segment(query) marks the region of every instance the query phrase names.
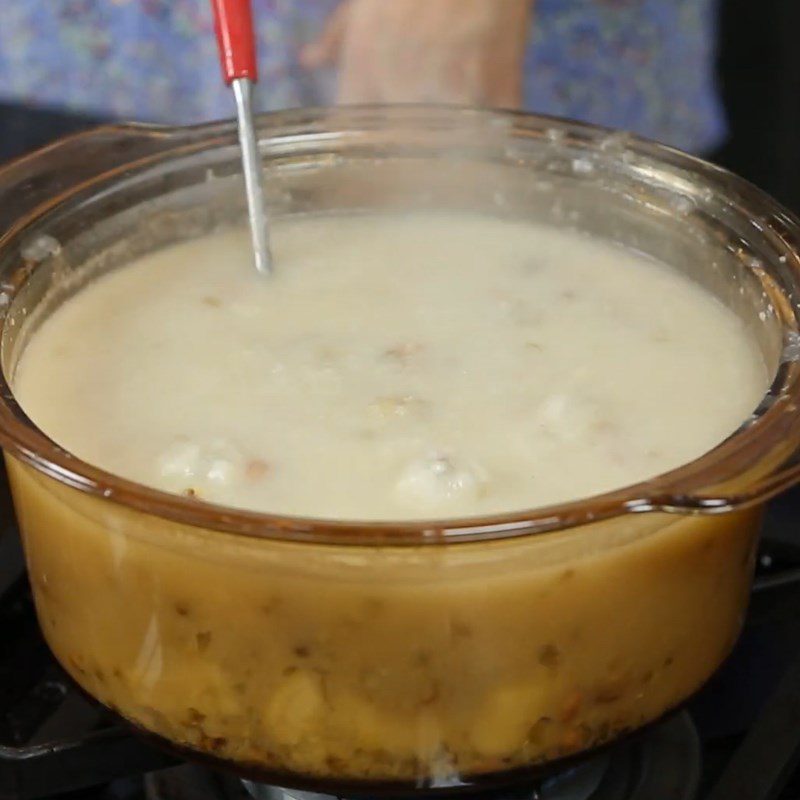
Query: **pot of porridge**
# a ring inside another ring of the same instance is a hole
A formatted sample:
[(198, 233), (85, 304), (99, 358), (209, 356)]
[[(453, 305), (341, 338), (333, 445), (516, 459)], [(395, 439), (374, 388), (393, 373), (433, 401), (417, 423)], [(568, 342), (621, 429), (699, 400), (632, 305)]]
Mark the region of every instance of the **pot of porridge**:
[(664, 147), (596, 128), (525, 115), (412, 107), (300, 111), (262, 117), (259, 129), (272, 217), (276, 273), (266, 280), (251, 270), (235, 129), (229, 123), (185, 129), (111, 126), (65, 140), (0, 170), (0, 328), (2, 367), (0, 430), (40, 622), (52, 651), (75, 682), (105, 707), (165, 745), (265, 782), (335, 793), (452, 791), (510, 783), (635, 730), (674, 710), (702, 686), (731, 651), (745, 613), (763, 502), (798, 479), (794, 457), (800, 445), (797, 221), (770, 199), (735, 176)]

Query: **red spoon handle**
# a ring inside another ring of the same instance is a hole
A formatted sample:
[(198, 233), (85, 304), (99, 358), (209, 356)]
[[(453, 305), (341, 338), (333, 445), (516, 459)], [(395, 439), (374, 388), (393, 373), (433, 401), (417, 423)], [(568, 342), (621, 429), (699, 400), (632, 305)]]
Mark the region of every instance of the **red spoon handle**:
[(218, 44), (224, 81), (229, 84), (235, 79), (248, 78), (254, 82), (257, 81), (257, 67), (251, 5), (250, 0), (211, 0), (214, 13), (215, 31)]

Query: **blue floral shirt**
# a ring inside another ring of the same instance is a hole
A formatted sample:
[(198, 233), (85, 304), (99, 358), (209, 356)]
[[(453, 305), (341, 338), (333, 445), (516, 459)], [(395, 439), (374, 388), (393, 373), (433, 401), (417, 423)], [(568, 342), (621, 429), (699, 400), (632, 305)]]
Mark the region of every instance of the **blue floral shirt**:
[[(232, 116), (232, 98), (220, 79), (209, 0), (46, 0), (46, 2), (5, 2), (0, 30), (0, 99), (60, 107), (114, 117), (175, 123), (189, 123)], [(715, 40), (716, 0), (536, 0), (533, 29), (526, 61), (525, 107), (530, 110), (628, 129), (690, 151), (705, 151), (718, 144), (724, 133), (724, 121), (715, 84)], [(335, 78), (330, 74), (307, 74), (297, 63), (298, 46), (314, 38), (338, 0), (252, 0), (259, 31), (260, 80), (257, 99), (261, 110), (330, 102)]]

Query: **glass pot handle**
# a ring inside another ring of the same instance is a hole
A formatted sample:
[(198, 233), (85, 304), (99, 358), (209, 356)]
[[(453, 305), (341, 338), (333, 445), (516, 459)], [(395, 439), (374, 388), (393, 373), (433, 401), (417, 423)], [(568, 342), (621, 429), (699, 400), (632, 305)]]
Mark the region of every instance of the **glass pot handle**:
[(800, 483), (800, 451), (779, 468), (739, 490), (702, 493), (688, 492), (684, 494), (677, 492), (661, 495), (657, 494), (628, 504), (628, 511), (634, 512), (651, 511), (685, 514), (704, 514), (723, 513), (744, 509), (763, 504), (785, 491)]
[(54, 206), (66, 196), (102, 177), (121, 173), (135, 165), (185, 146), (206, 146), (215, 138), (214, 133), (225, 134), (230, 126), (223, 124), (180, 128), (133, 124), (103, 126), (66, 137), (0, 167), (0, 245), (11, 235), (22, 227), (30, 217)]
[(781, 360), (776, 379), (752, 416), (754, 424), (746, 425), (743, 431), (734, 435), (733, 442), (738, 440), (738, 447), (720, 449), (710, 465), (677, 483), (658, 484), (658, 479), (654, 482), (652, 494), (626, 505), (632, 511), (663, 511), (686, 514), (697, 513), (709, 514), (733, 511), (763, 504), (785, 491), (800, 483), (800, 402), (797, 395), (800, 382), (800, 336), (793, 321), (793, 312), (790, 308), (786, 313)]

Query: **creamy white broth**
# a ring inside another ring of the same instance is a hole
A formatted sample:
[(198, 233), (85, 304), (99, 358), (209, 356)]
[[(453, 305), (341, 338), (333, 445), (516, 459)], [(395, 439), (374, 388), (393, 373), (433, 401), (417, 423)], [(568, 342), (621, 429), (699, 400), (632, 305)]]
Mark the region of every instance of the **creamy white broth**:
[(310, 218), (277, 222), (272, 231), (277, 270), (268, 280), (254, 273), (246, 230), (221, 232), (153, 254), (98, 280), (60, 307), (32, 338), (15, 373), (15, 391), (25, 411), (53, 440), (88, 462), (145, 484), (219, 503), (276, 513), (360, 519), (411, 519), (508, 511), (584, 497), (651, 477), (700, 456), (731, 434), (756, 406), (768, 383), (765, 365), (738, 318), (703, 290), (661, 264), (570, 231), (467, 214), (443, 213)]

